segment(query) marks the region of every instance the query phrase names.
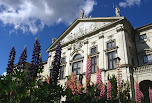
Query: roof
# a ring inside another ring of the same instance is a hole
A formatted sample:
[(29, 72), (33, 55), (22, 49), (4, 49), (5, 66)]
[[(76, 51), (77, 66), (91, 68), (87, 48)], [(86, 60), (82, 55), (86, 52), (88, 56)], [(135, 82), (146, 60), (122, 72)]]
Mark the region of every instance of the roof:
[(152, 28), (152, 23), (149, 23), (149, 24), (136, 28), (136, 30), (141, 31), (148, 30), (146, 29)]

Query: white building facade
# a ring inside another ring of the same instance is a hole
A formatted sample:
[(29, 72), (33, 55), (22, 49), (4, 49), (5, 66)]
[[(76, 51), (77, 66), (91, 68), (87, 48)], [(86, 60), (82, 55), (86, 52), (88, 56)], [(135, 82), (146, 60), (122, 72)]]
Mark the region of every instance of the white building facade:
[[(140, 85), (145, 87), (143, 90), (147, 96), (146, 90), (150, 85), (152, 88), (152, 67), (151, 62), (152, 48), (151, 43), (152, 45), (152, 24), (146, 25), (142, 27), (135, 29), (132, 26), (126, 18), (122, 16), (108, 17), (95, 17), (87, 18), (82, 16), (82, 17), (75, 20), (63, 34), (59, 38), (55, 40), (47, 50), (49, 54), (47, 63), (45, 65), (43, 76), (50, 76), (52, 68), (52, 63), (54, 59), (56, 43), (61, 42), (62, 48), (61, 60), (60, 79), (60, 83), (64, 85), (67, 80), (66, 76), (67, 78), (73, 72), (79, 79), (80, 73), (82, 77), (83, 75), (82, 83), (85, 84), (85, 77), (86, 67), (87, 55), (91, 56), (91, 72), (92, 70), (91, 81), (96, 83), (96, 66), (97, 64), (101, 70), (102, 68), (102, 81), (107, 84), (107, 75), (117, 75), (116, 64), (117, 58), (120, 58), (120, 66), (122, 69), (122, 77), (124, 81), (128, 81), (130, 84), (131, 92), (131, 96), (134, 97), (134, 82), (137, 81)], [(147, 87), (144, 86), (147, 82)]]

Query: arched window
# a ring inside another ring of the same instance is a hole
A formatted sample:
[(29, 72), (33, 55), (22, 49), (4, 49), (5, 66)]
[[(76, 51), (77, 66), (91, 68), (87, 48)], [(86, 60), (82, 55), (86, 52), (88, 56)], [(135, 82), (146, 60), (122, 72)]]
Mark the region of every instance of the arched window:
[(76, 54), (73, 58), (73, 60), (80, 59), (81, 57), (81, 55), (80, 54)]
[[(73, 59), (75, 62), (73, 62), (72, 67), (72, 72), (76, 75), (80, 74), (81, 64), (81, 60), (78, 59), (81, 59), (81, 55), (80, 54), (76, 54), (73, 58)], [(75, 60), (76, 60), (77, 61), (75, 61)]]

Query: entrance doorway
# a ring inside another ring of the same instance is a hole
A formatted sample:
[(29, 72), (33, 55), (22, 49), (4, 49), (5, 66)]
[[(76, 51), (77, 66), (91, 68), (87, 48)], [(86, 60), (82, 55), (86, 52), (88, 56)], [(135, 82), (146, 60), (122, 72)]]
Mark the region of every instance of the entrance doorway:
[(151, 87), (152, 89), (152, 81), (148, 80), (144, 80), (139, 83), (140, 89), (144, 96), (144, 100), (150, 101), (149, 100), (149, 87)]

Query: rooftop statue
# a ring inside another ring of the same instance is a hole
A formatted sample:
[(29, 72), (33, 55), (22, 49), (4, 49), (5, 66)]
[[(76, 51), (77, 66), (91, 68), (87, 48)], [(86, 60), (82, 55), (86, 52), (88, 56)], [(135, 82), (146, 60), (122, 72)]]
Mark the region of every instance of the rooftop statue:
[(116, 4), (115, 8), (115, 12), (116, 16), (120, 16), (120, 10), (117, 6)]
[(85, 17), (84, 14), (84, 10), (82, 8), (81, 11), (80, 18), (84, 18)]

